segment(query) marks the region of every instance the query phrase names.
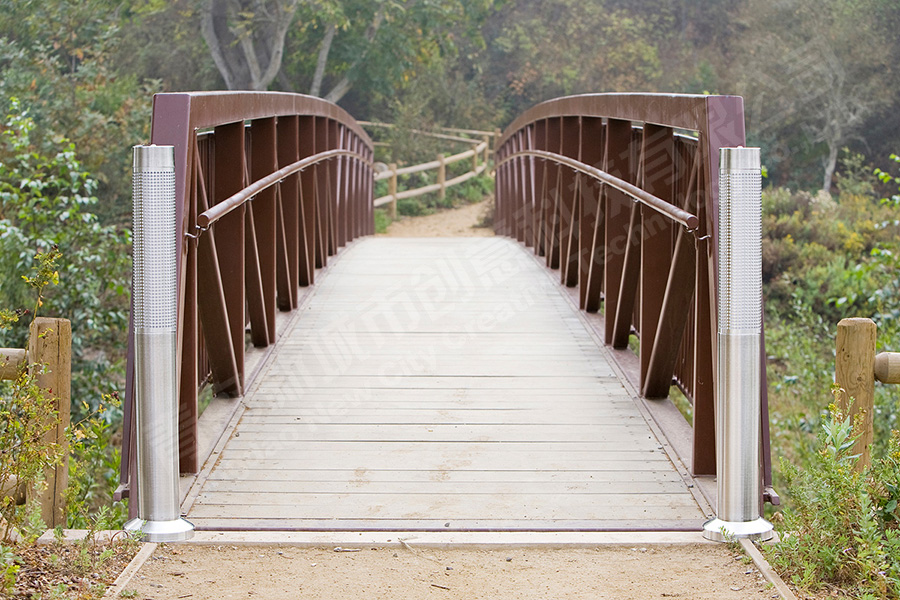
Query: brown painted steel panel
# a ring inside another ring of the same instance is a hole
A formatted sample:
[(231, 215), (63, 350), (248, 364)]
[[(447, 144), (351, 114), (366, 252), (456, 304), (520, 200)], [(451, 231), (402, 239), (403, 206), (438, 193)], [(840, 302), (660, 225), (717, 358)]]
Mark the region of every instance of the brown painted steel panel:
[[(327, 164), (320, 163), (314, 166), (316, 177), (315, 197), (316, 201), (316, 237), (317, 241), (316, 252), (316, 268), (326, 267), (329, 254), (330, 222), (330, 196), (328, 170)], [(315, 153), (326, 151), (328, 147), (328, 130), (327, 119), (322, 117), (315, 117)]]
[[(279, 274), (278, 285), (278, 307), (282, 310), (290, 310), (298, 307), (298, 294), (302, 237), (301, 228), (302, 223), (300, 197), (300, 174), (294, 174), (284, 179), (279, 186), (280, 209), (278, 213), (280, 234), (278, 239), (283, 240), (283, 248), (277, 252), (278, 263), (277, 270)], [(291, 164), (299, 160), (299, 118), (295, 116), (285, 116), (278, 119), (277, 126), (278, 166)]]
[[(328, 203), (329, 229), (329, 243), (328, 247), (329, 255), (335, 255), (340, 247), (339, 233), (339, 199), (338, 168), (339, 160), (330, 160), (324, 163), (328, 176), (327, 181), (329, 198)], [(329, 119), (327, 124), (328, 134), (328, 144), (326, 150), (339, 147), (340, 141), (337, 121)]]
[[(546, 254), (546, 265), (553, 269), (559, 268), (560, 236), (560, 221), (559, 206), (561, 166), (547, 162), (545, 178), (545, 188), (547, 192), (545, 199), (545, 239), (544, 243)], [(547, 120), (546, 140), (548, 152), (561, 153), (561, 137), (562, 133), (561, 120), (557, 118)]]
[[(276, 309), (277, 239), (277, 207), (276, 196), (277, 188), (273, 186), (260, 192), (252, 202), (250, 210), (254, 224), (255, 246), (258, 259), (262, 306), (266, 329), (266, 343), (274, 343), (276, 335), (275, 321)], [(252, 158), (250, 166), (250, 179), (251, 183), (263, 178), (278, 169), (276, 123), (276, 118), (252, 120), (250, 131), (250, 146)], [(249, 280), (247, 285), (254, 285)]]
[[(534, 247), (534, 224), (535, 202), (534, 173), (534, 158), (529, 157), (524, 159), (523, 184), (523, 197), (524, 243), (526, 247)], [(529, 125), (524, 132), (524, 147), (527, 149), (534, 149), (534, 125)]]
[[(641, 347), (640, 351), (642, 379), (647, 370), (663, 303), (663, 294), (672, 258), (675, 225), (648, 207), (642, 207), (643, 222), (642, 227), (642, 236), (640, 315)], [(676, 204), (674, 189), (677, 165), (674, 142), (674, 133), (672, 129), (651, 124), (646, 124), (643, 131), (642, 171), (643, 181), (642, 188), (669, 203)]]
[[(241, 208), (225, 216), (215, 224), (216, 250), (229, 323), (228, 342), (232, 346), (238, 370), (239, 387), (244, 385), (244, 342), (246, 294), (245, 287), (245, 210)], [(214, 168), (212, 191), (212, 206), (222, 201), (243, 188), (247, 183), (244, 179), (245, 168), (244, 141), (244, 124), (240, 122), (215, 127)], [(226, 341), (215, 338), (226, 333), (205, 330), (209, 350)]]
[[(618, 308), (619, 294), (626, 250), (629, 238), (630, 209), (633, 201), (617, 189), (606, 186), (604, 192), (605, 201), (604, 212), (605, 238), (604, 273), (604, 309), (607, 316), (605, 323), (605, 342), (610, 345), (613, 341), (614, 317)], [(628, 180), (631, 173), (631, 155), (632, 126), (629, 121), (610, 119), (607, 124), (605, 163), (604, 171), (617, 177)]]
[[(534, 167), (534, 188), (535, 192), (534, 225), (534, 241), (535, 253), (539, 256), (545, 256), (545, 231), (547, 224), (547, 211), (546, 207), (547, 201), (546, 183), (547, 161), (541, 160), (535, 160)], [(534, 125), (535, 130), (534, 137), (534, 150), (547, 150), (546, 129), (547, 125), (545, 120), (539, 120)]]
[[(319, 238), (317, 202), (316, 198), (317, 182), (317, 172), (315, 167), (301, 172), (301, 216), (303, 220), (300, 226), (303, 237), (303, 243), (301, 247), (301, 263), (305, 262), (306, 269), (300, 269), (300, 286), (313, 285), (315, 278), (315, 269), (319, 266)], [(316, 151), (315, 137), (316, 137), (315, 117), (302, 115), (299, 119), (299, 158), (301, 159), (314, 155)]]
[[(561, 169), (560, 224), (560, 279), (562, 284), (573, 288), (578, 282), (578, 255), (577, 257), (579, 227), (578, 216), (580, 212), (578, 188), (580, 184), (581, 176), (567, 169)], [(580, 117), (564, 117), (562, 123), (561, 154), (580, 160), (581, 140), (581, 128)]]
[[(579, 292), (580, 308), (594, 313), (599, 309), (604, 257), (603, 230), (600, 226), (601, 220), (600, 202), (601, 186), (592, 178), (583, 178), (579, 189), (581, 213), (579, 219), (580, 226), (579, 245)], [(585, 117), (582, 121), (581, 146), (580, 150), (581, 162), (599, 168), (603, 166), (603, 154), (604, 126), (601, 118)]]
[(658, 325), (641, 393), (648, 398), (664, 398), (668, 396), (679, 348), (687, 321), (687, 317), (693, 303), (696, 271), (696, 238), (680, 228), (673, 258), (666, 285), (665, 294)]

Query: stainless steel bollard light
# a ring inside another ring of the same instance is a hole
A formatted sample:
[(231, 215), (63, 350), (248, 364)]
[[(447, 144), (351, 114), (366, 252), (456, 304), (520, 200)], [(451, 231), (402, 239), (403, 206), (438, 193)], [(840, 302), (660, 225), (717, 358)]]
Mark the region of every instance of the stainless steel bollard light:
[(738, 147), (720, 149), (719, 195), (717, 376), (716, 389), (717, 517), (703, 524), (704, 538), (719, 541), (742, 538), (766, 540), (774, 536), (773, 526), (759, 515), (760, 494), (760, 346), (762, 319), (761, 244), (761, 165), (759, 148)]
[(153, 542), (181, 541), (193, 536), (193, 525), (180, 517), (178, 454), (178, 418), (176, 368), (176, 235), (174, 148), (170, 146), (135, 146), (133, 170), (133, 316), (135, 355), (135, 399), (138, 517), (125, 524), (125, 531), (141, 534), (143, 540)]

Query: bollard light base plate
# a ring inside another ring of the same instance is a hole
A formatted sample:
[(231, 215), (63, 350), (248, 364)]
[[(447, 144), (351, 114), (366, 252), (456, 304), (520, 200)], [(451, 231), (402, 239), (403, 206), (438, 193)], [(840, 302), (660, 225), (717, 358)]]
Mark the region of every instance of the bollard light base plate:
[(141, 541), (152, 542), (175, 542), (189, 540), (194, 535), (194, 525), (183, 518), (169, 521), (149, 521), (136, 518), (127, 522), (123, 528), (128, 534), (140, 536)]
[(703, 537), (712, 541), (725, 542), (740, 539), (746, 539), (764, 541), (772, 539), (775, 534), (773, 524), (762, 518), (746, 522), (730, 522), (715, 518), (706, 522), (703, 526)]

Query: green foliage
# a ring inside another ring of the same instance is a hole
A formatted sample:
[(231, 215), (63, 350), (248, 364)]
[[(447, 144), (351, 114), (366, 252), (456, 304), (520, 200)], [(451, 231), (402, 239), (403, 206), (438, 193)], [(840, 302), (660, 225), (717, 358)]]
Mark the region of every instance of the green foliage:
[[(6, 119), (0, 143), (0, 268), (6, 275), (0, 278), (0, 305), (7, 307), (28, 307), (30, 294), (22, 288), (20, 279), (14, 275), (32, 269), (36, 249), (58, 248), (64, 257), (55, 272), (42, 275), (61, 278), (65, 283), (43, 298), (46, 313), (70, 319), (73, 326), (73, 398), (87, 399), (92, 410), (96, 409), (110, 377), (120, 378), (128, 310), (129, 253), (124, 251), (130, 241), (130, 232), (123, 228), (102, 225), (92, 210), (97, 204), (97, 183), (83, 168), (77, 159), (74, 144), (59, 137), (46, 146), (31, 137), (36, 124), (14, 98), (12, 112)], [(23, 347), (28, 332), (22, 327), (12, 332), (9, 345)]]
[[(6, 524), (0, 540), (6, 540), (13, 530), (23, 531), (32, 530), (35, 505), (19, 505), (17, 501), (18, 490), (40, 488), (46, 470), (59, 464), (63, 457), (63, 448), (57, 444), (55, 436), (48, 435), (58, 427), (59, 419), (54, 399), (38, 384), (37, 379), (44, 372), (45, 366), (38, 364), (22, 364), (16, 378), (5, 386), (0, 397), (0, 513)], [(37, 267), (32, 275), (22, 277), (35, 291), (35, 307), (41, 306), (44, 288), (55, 280), (57, 250), (52, 250), (46, 254), (37, 254)]]
[[(896, 176), (879, 168), (875, 168), (874, 173), (881, 183), (891, 186), (900, 186), (900, 176)], [(891, 205), (894, 207), (900, 207), (900, 194), (894, 194), (890, 196), (882, 199), (882, 203)], [(891, 154), (890, 159), (895, 163), (900, 163), (900, 155), (895, 154)]]
[(507, 110), (509, 120), (538, 101), (564, 95), (593, 92), (653, 90), (663, 74), (653, 26), (654, 12), (644, 12), (612, 6), (612, 2), (581, 2), (570, 0), (537, 1), (533, 0), (515, 0), (506, 5), (502, 13), (498, 14), (488, 35), (489, 54), (486, 67), (493, 86), (499, 86), (496, 101)]
[[(803, 465), (813, 455), (814, 434), (824, 419), (817, 391), (830, 385), (834, 376), (834, 342), (837, 322), (844, 317), (861, 316), (873, 318), (879, 326), (879, 349), (894, 350), (900, 346), (900, 264), (897, 239), (900, 234), (895, 206), (879, 201), (873, 190), (871, 171), (858, 156), (848, 155), (836, 180), (841, 193), (835, 200), (824, 194), (793, 193), (784, 189), (765, 190), (763, 198), (763, 268), (771, 427), (774, 449), (789, 461)], [(891, 429), (900, 428), (900, 388), (878, 384), (875, 395), (876, 453), (885, 451)], [(780, 474), (775, 472), (776, 485), (781, 485)]]
[(900, 437), (895, 431), (887, 455), (862, 474), (853, 469), (856, 456), (849, 454), (857, 433), (849, 417), (844, 417), (835, 405), (831, 405), (829, 415), (822, 424), (817, 451), (803, 468), (784, 462), (782, 467), (787, 479), (792, 508), (786, 510), (781, 541), (768, 549), (772, 564), (800, 588), (815, 591), (825, 586), (834, 587), (852, 598), (900, 598), (900, 532), (897, 528), (897, 484), (900, 479)]
[(127, 203), (121, 201), (129, 197), (130, 165), (127, 147), (146, 138), (149, 131), (150, 99), (159, 84), (150, 80), (143, 82), (135, 74), (119, 70), (114, 59), (124, 38), (120, 30), (120, 22), (132, 14), (121, 0), (3, 0), (0, 9), (0, 99), (0, 114), (14, 113), (11, 99), (18, 98), (30, 108), (33, 121), (35, 143), (58, 146), (57, 132), (62, 132), (78, 146), (79, 159), (94, 175), (104, 202), (96, 208), (106, 219), (116, 219), (127, 214)]
[(69, 484), (66, 491), (67, 525), (74, 529), (91, 529), (99, 519), (105, 525), (99, 529), (118, 529), (127, 519), (127, 506), (122, 502), (114, 502), (113, 493), (118, 484), (121, 451), (113, 442), (113, 428), (103, 417), (107, 411), (118, 408), (120, 403), (116, 393), (104, 395), (100, 407), (96, 412), (73, 427), (70, 438)]
[(376, 208), (374, 212), (374, 216), (375, 234), (382, 234), (386, 233), (387, 229), (391, 222), (390, 216), (385, 208)]
[(5, 594), (13, 594), (17, 573), (20, 567), (21, 560), (15, 553), (13, 549), (0, 544), (0, 593)]

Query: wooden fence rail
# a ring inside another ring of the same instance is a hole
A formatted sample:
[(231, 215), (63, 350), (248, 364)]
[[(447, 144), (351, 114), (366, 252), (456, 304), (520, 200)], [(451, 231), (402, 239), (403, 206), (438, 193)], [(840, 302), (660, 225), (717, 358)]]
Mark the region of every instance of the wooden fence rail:
[(41, 516), (47, 527), (66, 526), (64, 495), (68, 482), (68, 439), (65, 433), (71, 421), (71, 323), (66, 319), (37, 317), (32, 324), (27, 349), (0, 349), (0, 380), (12, 380), (18, 378), (22, 368), (28, 368), (32, 365), (40, 365), (44, 368), (36, 377), (36, 383), (47, 392), (54, 402), (55, 421), (47, 435), (47, 441), (59, 445), (62, 450), (62, 461), (45, 474), (46, 487), (42, 490), (27, 489), (23, 490), (11, 482), (10, 488), (15, 490), (13, 497), (18, 502), (38, 500), (41, 506)]
[[(602, 312), (604, 341), (615, 349), (627, 348), (630, 335), (639, 338), (639, 355), (633, 378), (645, 398), (665, 398), (675, 383), (693, 404), (693, 444), (690, 458), (694, 475), (715, 474), (716, 462), (715, 442), (716, 270), (719, 148), (744, 144), (743, 102), (740, 97), (655, 94), (592, 94), (549, 100), (523, 113), (502, 133), (497, 147), (495, 231), (514, 238), (544, 257), (548, 267), (559, 270), (562, 284), (577, 288), (580, 305), (586, 312)], [(766, 500), (777, 501), (771, 488), (766, 383), (763, 369), (761, 460)]]
[[(482, 141), (469, 150), (447, 157), (440, 153), (436, 160), (428, 162), (401, 168), (392, 163), (387, 171), (383, 171), (375, 175), (375, 181), (389, 180), (389, 190), (387, 195), (374, 199), (374, 208), (390, 204), (391, 217), (395, 219), (397, 215), (397, 200), (415, 197), (436, 191), (441, 199), (445, 197), (446, 189), (464, 182), (483, 173), (487, 169), (489, 158), (488, 151), (489, 145), (487, 141)], [(398, 178), (397, 177), (437, 169), (437, 183), (426, 185), (421, 187), (398, 191)], [(471, 168), (467, 172), (447, 180), (446, 175), (447, 166), (467, 159), (471, 159)]]
[(851, 452), (859, 456), (855, 466), (859, 471), (871, 465), (871, 448), (874, 441), (874, 393), (876, 380), (888, 384), (900, 384), (900, 352), (883, 352), (876, 354), (877, 326), (870, 318), (848, 318), (840, 321), (837, 328), (836, 347), (835, 383), (845, 391), (840, 397), (841, 411), (852, 419), (859, 419), (861, 431)]

